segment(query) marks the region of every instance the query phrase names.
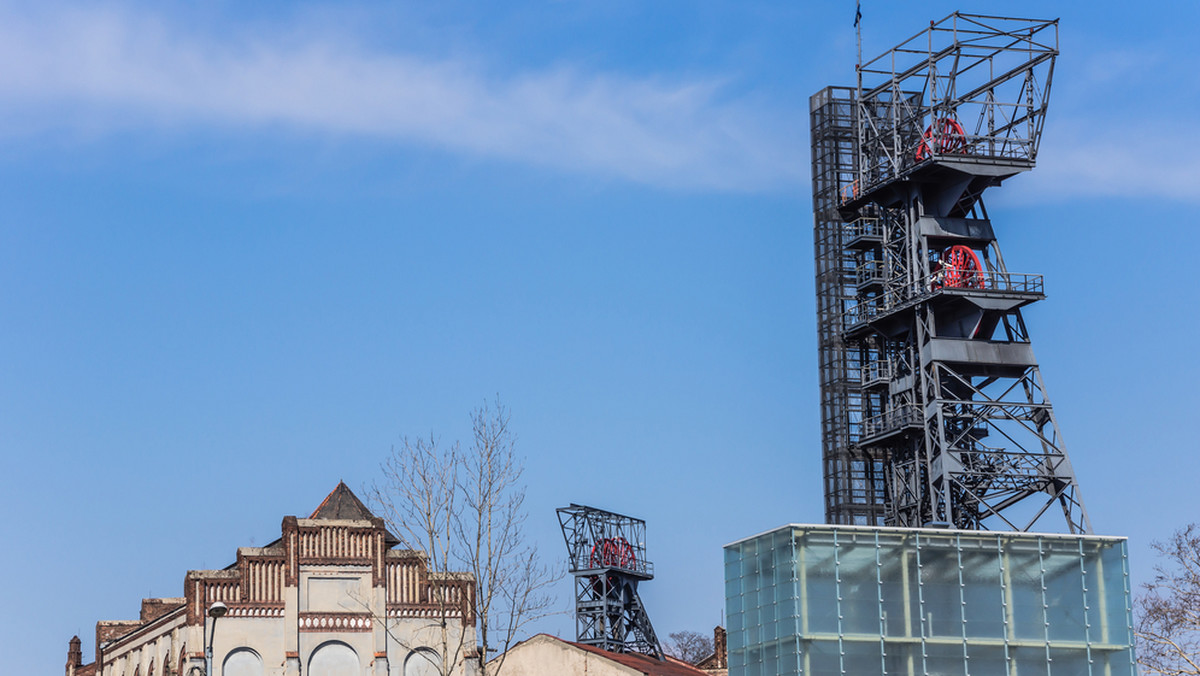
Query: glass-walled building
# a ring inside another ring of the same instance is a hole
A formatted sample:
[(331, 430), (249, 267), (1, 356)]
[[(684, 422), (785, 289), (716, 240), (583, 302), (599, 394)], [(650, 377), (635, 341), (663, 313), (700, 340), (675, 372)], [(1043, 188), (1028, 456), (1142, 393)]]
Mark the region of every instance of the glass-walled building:
[(1135, 674), (1126, 542), (1125, 538), (921, 529), (899, 529), (818, 525), (791, 525), (725, 546), (725, 571), (730, 676), (840, 675), (1073, 676), (1131, 676)]

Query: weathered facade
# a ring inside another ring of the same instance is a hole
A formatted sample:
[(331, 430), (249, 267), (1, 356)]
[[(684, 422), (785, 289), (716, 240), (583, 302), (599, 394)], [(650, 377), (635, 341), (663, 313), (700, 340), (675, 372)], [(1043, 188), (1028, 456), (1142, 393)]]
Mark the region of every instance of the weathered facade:
[(696, 667), (706, 672), (711, 676), (727, 676), (728, 672), (727, 649), (727, 634), (725, 628), (721, 626), (714, 627), (713, 644), (714, 649), (713, 653), (696, 663)]
[[(445, 673), (470, 674), (466, 661), (476, 650), (473, 607), (474, 581), (468, 573), (432, 573), (422, 552), (393, 549), (399, 542), (344, 484), (340, 482), (309, 518), (284, 517), (280, 539), (264, 547), (239, 547), (235, 563), (222, 570), (188, 571), (182, 598), (144, 599), (138, 621), (101, 621), (96, 624), (95, 658), (91, 664), (83, 664), (79, 639), (71, 639), (65, 676), (199, 676), (205, 673), (205, 646), (212, 640), (212, 673), (222, 676), (297, 676), (304, 674), (339, 676), (422, 676)], [(225, 615), (215, 620), (208, 612), (214, 603), (225, 604)]]

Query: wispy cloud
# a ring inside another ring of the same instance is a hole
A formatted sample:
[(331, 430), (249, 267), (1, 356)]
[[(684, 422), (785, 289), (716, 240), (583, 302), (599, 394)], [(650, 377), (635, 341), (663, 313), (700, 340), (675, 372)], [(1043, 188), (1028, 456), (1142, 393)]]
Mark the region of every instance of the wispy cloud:
[(1033, 198), (1055, 201), (1083, 197), (1116, 197), (1200, 203), (1200, 136), (1187, 126), (1165, 119), (1133, 118), (1126, 121), (1105, 123), (1081, 119), (1068, 126), (1048, 130), (1036, 172), (1037, 180), (1026, 185)]
[(1058, 201), (1083, 197), (1113, 197), (1200, 203), (1200, 135), (1190, 119), (1197, 88), (1179, 84), (1191, 82), (1200, 60), (1190, 56), (1169, 58), (1161, 45), (1133, 45), (1085, 53), (1073, 67), (1068, 63), (1058, 77), (1035, 177), (1026, 187), (1033, 199)]
[(677, 81), (588, 72), (569, 67), (497, 75), (477, 62), (369, 50), (342, 34), (309, 30), (298, 40), (295, 30), (281, 29), (277, 35), (197, 35), (161, 17), (146, 17), (115, 9), (73, 9), (30, 14), (0, 5), (0, 115), (13, 118), (36, 116), (40, 125), (103, 133), (133, 127), (226, 126), (366, 137), (389, 143), (438, 147), (453, 152), (597, 174), (669, 187), (762, 190), (803, 183), (807, 131), (783, 114), (772, 117), (753, 101), (726, 96), (719, 79)]

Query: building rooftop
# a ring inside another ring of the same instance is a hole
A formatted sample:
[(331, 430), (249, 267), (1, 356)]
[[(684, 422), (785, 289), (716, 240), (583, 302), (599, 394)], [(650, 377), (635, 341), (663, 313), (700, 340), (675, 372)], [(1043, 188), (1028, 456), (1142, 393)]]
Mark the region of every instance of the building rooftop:
[(509, 652), (519, 651), (524, 644), (533, 647), (538, 644), (555, 643), (596, 656), (631, 669), (645, 676), (709, 676), (708, 672), (674, 658), (668, 657), (661, 661), (651, 656), (638, 653), (619, 653), (607, 651), (597, 647), (566, 640), (546, 634), (538, 634), (512, 647)]
[(340, 520), (370, 520), (376, 518), (359, 498), (355, 495), (342, 480), (338, 484), (309, 517), (311, 519)]

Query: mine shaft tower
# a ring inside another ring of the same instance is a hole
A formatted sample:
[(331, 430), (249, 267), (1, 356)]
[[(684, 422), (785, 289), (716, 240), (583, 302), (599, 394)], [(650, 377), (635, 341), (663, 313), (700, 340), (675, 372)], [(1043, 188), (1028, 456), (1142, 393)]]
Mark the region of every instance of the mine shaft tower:
[(638, 592), (638, 582), (654, 579), (653, 566), (646, 558), (645, 521), (592, 507), (572, 504), (557, 511), (568, 553), (568, 568), (575, 582), (577, 642), (613, 652), (637, 652), (663, 659), (663, 652)]
[(1027, 531), (1061, 514), (1070, 533), (1092, 532), (1023, 319), (1022, 308), (1044, 298), (1043, 276), (1008, 271), (983, 200), (983, 191), (1035, 166), (1058, 46), (1058, 22), (955, 13), (860, 67), (855, 87), (828, 87), (811, 98), (814, 226), (825, 507), (827, 523)]

